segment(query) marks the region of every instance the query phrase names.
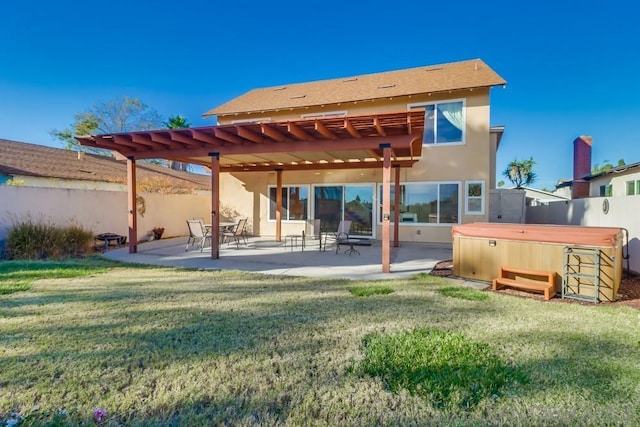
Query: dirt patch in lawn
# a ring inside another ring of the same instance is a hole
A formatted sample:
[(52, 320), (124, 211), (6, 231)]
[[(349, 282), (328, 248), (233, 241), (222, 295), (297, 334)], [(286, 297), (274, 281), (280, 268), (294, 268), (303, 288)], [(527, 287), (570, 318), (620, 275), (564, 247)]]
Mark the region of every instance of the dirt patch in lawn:
[[(603, 302), (602, 305), (622, 305), (631, 307), (640, 310), (640, 276), (624, 273), (618, 292), (616, 301), (612, 302)], [(453, 274), (453, 264), (452, 260), (446, 260), (438, 263), (432, 270), (431, 275), (442, 277), (451, 277)], [(544, 300), (543, 295), (535, 293), (506, 288), (495, 292), (513, 295), (521, 297)], [(563, 299), (555, 297), (550, 302), (554, 302), (587, 304), (591, 305), (592, 303), (585, 302), (569, 299)], [(491, 287), (488, 283), (486, 291), (491, 291)]]

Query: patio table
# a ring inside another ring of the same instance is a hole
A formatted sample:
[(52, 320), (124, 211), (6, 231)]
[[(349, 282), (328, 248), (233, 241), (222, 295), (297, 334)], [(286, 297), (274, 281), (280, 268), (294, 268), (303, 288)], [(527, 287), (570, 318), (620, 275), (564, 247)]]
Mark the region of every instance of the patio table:
[[(223, 222), (219, 222), (219, 226), (220, 234), (219, 232), (220, 238), (220, 243), (222, 243), (223, 237), (223, 236), (222, 232), (236, 225), (238, 223), (234, 222), (225, 221)], [(212, 224), (203, 224), (203, 228), (204, 226), (206, 232), (210, 232), (211, 228), (212, 228)]]
[(366, 239), (348, 238), (350, 239), (343, 239), (337, 240), (336, 255), (340, 249), (340, 245), (347, 245), (350, 247), (343, 252), (350, 255), (355, 254), (360, 255), (360, 252), (353, 247), (356, 246), (372, 246), (372, 240)]
[(94, 237), (94, 245), (98, 248), (97, 241), (102, 240), (104, 243), (104, 250), (106, 251), (111, 242), (115, 242), (117, 247), (125, 244), (127, 237), (113, 233), (102, 233)]

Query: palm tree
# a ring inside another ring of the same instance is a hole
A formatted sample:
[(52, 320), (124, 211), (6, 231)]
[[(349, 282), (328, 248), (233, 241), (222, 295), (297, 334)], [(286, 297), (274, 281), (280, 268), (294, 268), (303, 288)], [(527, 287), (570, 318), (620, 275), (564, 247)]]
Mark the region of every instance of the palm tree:
[[(185, 117), (180, 115), (170, 116), (164, 124), (168, 129), (178, 129), (187, 128), (191, 126)], [(169, 167), (174, 170), (188, 171), (190, 164), (176, 161), (169, 161)]]
[(533, 184), (536, 180), (537, 176), (535, 172), (533, 172), (533, 167), (536, 163), (531, 156), (528, 160), (518, 161), (516, 157), (507, 167), (503, 172), (503, 176), (510, 180), (517, 189)]

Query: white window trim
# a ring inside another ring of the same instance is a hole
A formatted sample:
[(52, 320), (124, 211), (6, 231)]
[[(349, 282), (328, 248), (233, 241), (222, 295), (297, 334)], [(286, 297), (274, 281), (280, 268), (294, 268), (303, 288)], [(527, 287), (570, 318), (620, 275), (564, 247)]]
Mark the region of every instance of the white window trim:
[(466, 98), (461, 98), (457, 99), (453, 99), (437, 101), (413, 103), (407, 104), (407, 111), (414, 109), (431, 105), (437, 106), (439, 104), (459, 102), (462, 102), (462, 109), (464, 125), (464, 129), (462, 129), (462, 134), (461, 141), (459, 142), (438, 143), (428, 144), (423, 143), (423, 147), (430, 147), (464, 145), (466, 144), (466, 137), (467, 119), (466, 114), (467, 110), (466, 105)]
[[(458, 218), (458, 223), (446, 223), (406, 222), (399, 222), (399, 226), (416, 227), (451, 227), (457, 225), (462, 224), (462, 199), (461, 201), (462, 194), (461, 190), (463, 186), (461, 181), (409, 181), (405, 182), (401, 182), (401, 185), (422, 184), (438, 184), (438, 200), (440, 201), (440, 185), (445, 184), (458, 184), (458, 210), (457, 214)], [(376, 196), (380, 195), (382, 184), (378, 182)], [(376, 214), (376, 219), (377, 225), (381, 225), (380, 217)], [(382, 199), (377, 203), (379, 210), (382, 205)], [(438, 209), (438, 218), (440, 217), (440, 213)], [(393, 218), (391, 218), (391, 222), (393, 225)]]
[(326, 112), (314, 113), (303, 114), (302, 113), (301, 118), (305, 119), (314, 118), (341, 117), (346, 117), (347, 115), (347, 111), (345, 110), (343, 111), (330, 111)]
[[(640, 180), (631, 180), (625, 182), (625, 192), (627, 196), (629, 196), (640, 195)], [(633, 194), (629, 194), (629, 184), (633, 184), (633, 189), (634, 193)]]
[(231, 124), (254, 124), (266, 122), (270, 122), (272, 119), (269, 117), (265, 117), (263, 118), (247, 119), (243, 119), (235, 120), (231, 121)]
[[(484, 180), (473, 180), (471, 181), (466, 181), (464, 191), (465, 189), (465, 215), (485, 215), (485, 201), (486, 197), (485, 188), (486, 188)], [(469, 196), (469, 186), (473, 184), (481, 184), (481, 196)], [(469, 199), (480, 199), (481, 203), (481, 207), (480, 211), (469, 211)]]
[[(312, 197), (311, 189), (309, 184), (286, 184), (281, 186), (284, 188), (289, 188), (294, 187), (307, 188), (308, 192), (307, 207), (307, 214), (310, 215), (311, 213), (311, 201)], [(277, 189), (277, 185), (268, 185), (267, 192), (267, 223), (275, 223), (278, 221), (275, 219), (271, 219), (271, 201), (270, 196), (271, 188)], [(281, 221), (284, 223), (304, 223), (308, 221), (313, 218), (308, 218), (304, 220), (298, 220), (282, 219)]]

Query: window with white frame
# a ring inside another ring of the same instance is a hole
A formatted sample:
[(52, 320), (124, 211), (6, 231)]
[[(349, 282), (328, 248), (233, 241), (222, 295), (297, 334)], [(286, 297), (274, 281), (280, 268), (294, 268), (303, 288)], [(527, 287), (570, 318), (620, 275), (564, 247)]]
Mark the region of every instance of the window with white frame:
[(425, 108), (425, 121), (423, 143), (428, 145), (435, 144), (463, 144), (465, 141), (465, 125), (466, 121), (465, 104), (465, 100), (457, 100), (453, 101), (446, 101), (434, 103), (409, 104), (410, 109)]
[(465, 185), (465, 213), (469, 215), (484, 215), (485, 209), (484, 205), (485, 203), (485, 183), (484, 179), (479, 181), (467, 181)]
[(602, 197), (611, 197), (612, 195), (612, 184), (608, 184), (604, 185), (601, 185), (599, 188), (599, 196)]
[(626, 181), (626, 195), (640, 195), (640, 180), (634, 180), (630, 181)]
[[(455, 224), (459, 223), (460, 211), (459, 189), (461, 184), (455, 182), (418, 182), (414, 183), (405, 183), (400, 186), (400, 204), (399, 221), (403, 224)], [(391, 186), (391, 221), (395, 216), (395, 187)], [(382, 221), (382, 185), (379, 190), (380, 210), (379, 221)]]
[[(281, 219), (285, 221), (289, 221), (304, 220), (308, 219), (309, 201), (309, 186), (282, 186), (282, 214)], [(277, 191), (277, 187), (269, 187), (269, 220), (275, 220), (277, 207), (276, 201)]]

